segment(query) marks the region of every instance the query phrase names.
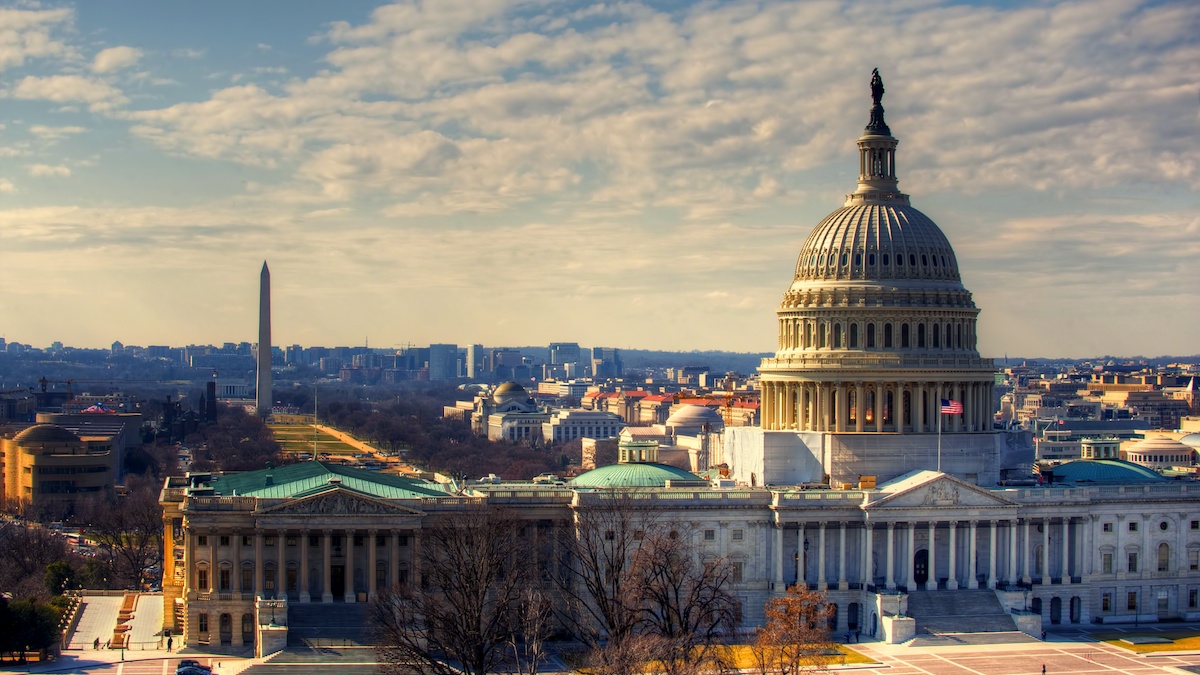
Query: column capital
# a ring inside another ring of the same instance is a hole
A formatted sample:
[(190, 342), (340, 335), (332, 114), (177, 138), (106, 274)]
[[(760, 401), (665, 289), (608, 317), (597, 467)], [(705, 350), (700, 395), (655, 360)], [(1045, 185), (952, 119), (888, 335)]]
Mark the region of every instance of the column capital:
[(896, 523), (892, 522), (887, 522), (886, 525), (887, 530), (891, 531), (894, 530)]
[(367, 529), (366, 531), (371, 537), (375, 537), (377, 534), (379, 530), (374, 528), (370, 528), (372, 529)]

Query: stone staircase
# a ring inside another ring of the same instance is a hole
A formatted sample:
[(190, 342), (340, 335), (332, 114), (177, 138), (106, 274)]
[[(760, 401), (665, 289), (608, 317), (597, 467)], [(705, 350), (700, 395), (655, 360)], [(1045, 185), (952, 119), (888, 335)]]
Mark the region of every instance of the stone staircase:
[(366, 622), (368, 605), (364, 603), (290, 603), (288, 607), (288, 651), (334, 647), (340, 648), (368, 646), (372, 644)]
[(1018, 630), (1009, 612), (1005, 610), (992, 590), (912, 591), (908, 596), (908, 614), (916, 620), (916, 633), (918, 637), (932, 634), (1014, 632)]

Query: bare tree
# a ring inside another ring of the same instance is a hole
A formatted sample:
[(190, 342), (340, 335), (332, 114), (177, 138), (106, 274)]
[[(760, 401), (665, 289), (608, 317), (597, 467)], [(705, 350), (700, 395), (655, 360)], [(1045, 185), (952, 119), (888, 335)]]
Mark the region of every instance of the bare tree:
[(834, 661), (837, 650), (829, 638), (828, 621), (833, 608), (828, 604), (825, 594), (804, 589), (797, 585), (789, 588), (785, 596), (773, 598), (767, 603), (765, 610), (766, 623), (757, 629), (753, 652), (760, 672), (764, 675), (787, 675), (816, 670), (823, 670)]
[(541, 664), (547, 656), (547, 641), (551, 633), (553, 614), (553, 606), (548, 596), (541, 588), (530, 586), (522, 591), (516, 610), (516, 615), (509, 641), (512, 652), (512, 658), (510, 672), (516, 675), (537, 675)]
[(420, 586), (408, 585), (382, 592), (370, 611), (377, 630), (381, 668), (387, 673), (450, 675), (482, 675), (495, 671), (505, 658), (505, 647), (512, 642), (523, 593), (529, 586), (527, 543), (518, 521), (502, 510), (481, 508), (444, 517), (422, 533)]
[(656, 660), (669, 675), (724, 669), (721, 652), (715, 648), (722, 638), (735, 632), (741, 620), (741, 601), (730, 591), (734, 578), (734, 567), (727, 559), (715, 558), (704, 560), (693, 539), (690, 528), (665, 530), (657, 528), (643, 540), (634, 557), (633, 564), (641, 613), (640, 632), (658, 637)]
[(590, 648), (589, 668), (605, 675), (627, 675), (644, 671), (651, 660), (670, 673), (696, 672), (719, 666), (715, 645), (740, 623), (740, 604), (730, 590), (733, 580), (733, 568), (726, 559), (703, 559), (687, 527), (662, 522), (636, 491), (614, 491), (585, 496), (576, 506), (573, 531), (563, 538), (570, 544), (558, 583), (566, 602), (565, 620)]
[(98, 497), (80, 502), (76, 519), (86, 531), (86, 536), (98, 544), (102, 560), (108, 566), (113, 580), (126, 587), (137, 587), (149, 577), (151, 568), (161, 563), (163, 555), (163, 526), (161, 506), (158, 501), (158, 486), (154, 478), (130, 476), (125, 493), (112, 497)]

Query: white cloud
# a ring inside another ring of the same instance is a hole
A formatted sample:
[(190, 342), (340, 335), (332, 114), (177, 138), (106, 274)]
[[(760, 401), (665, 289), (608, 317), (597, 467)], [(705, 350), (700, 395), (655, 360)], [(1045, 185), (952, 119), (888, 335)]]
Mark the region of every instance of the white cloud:
[(143, 54), (142, 50), (126, 46), (118, 46), (105, 49), (96, 54), (91, 66), (91, 71), (102, 74), (108, 73), (132, 66), (138, 62)]
[(19, 99), (44, 100), (61, 103), (77, 102), (86, 103), (93, 112), (111, 110), (126, 103), (127, 99), (120, 91), (103, 81), (77, 75), (57, 75), (45, 77), (26, 76), (13, 88), (11, 95)]
[(15, 185), (9, 180), (4, 178), (0, 178), (0, 193), (13, 193), (17, 191)]
[(71, 170), (68, 166), (58, 165), (35, 164), (27, 167), (27, 170), (30, 176), (39, 177), (67, 177), (71, 175)]
[(21, 9), (11, 8), (0, 8), (0, 71), (23, 64), (29, 59), (72, 56), (75, 52), (69, 45), (53, 37), (54, 31), (70, 25), (73, 18), (73, 11), (65, 8), (53, 9)]
[(62, 126), (30, 125), (29, 132), (47, 141), (56, 141), (74, 135), (80, 134), (86, 131), (85, 127), (75, 126)]

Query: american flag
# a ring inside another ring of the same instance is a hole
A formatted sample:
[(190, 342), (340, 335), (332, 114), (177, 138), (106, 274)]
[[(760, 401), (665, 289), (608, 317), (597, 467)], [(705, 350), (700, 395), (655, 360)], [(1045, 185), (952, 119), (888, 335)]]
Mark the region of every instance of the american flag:
[(962, 402), (953, 400), (941, 399), (941, 414), (948, 414), (952, 415), (957, 414), (963, 414), (963, 409)]

